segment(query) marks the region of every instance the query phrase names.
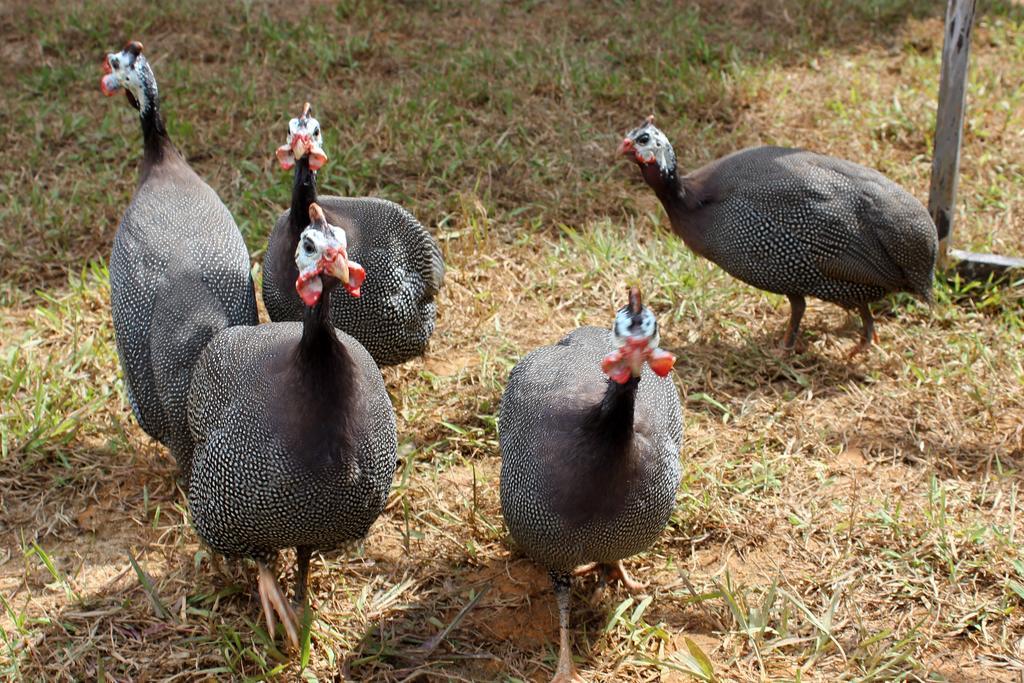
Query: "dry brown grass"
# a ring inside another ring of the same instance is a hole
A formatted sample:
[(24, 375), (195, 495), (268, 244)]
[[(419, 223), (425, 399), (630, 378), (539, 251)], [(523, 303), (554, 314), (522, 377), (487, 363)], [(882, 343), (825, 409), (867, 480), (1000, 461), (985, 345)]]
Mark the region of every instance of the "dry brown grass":
[[(580, 669), (593, 681), (688, 681), (687, 638), (707, 655), (719, 680), (1022, 680), (1024, 670), (1024, 564), (1020, 474), (1024, 463), (1022, 300), (1018, 291), (987, 288), (967, 298), (958, 284), (942, 282), (932, 310), (901, 298), (879, 308), (881, 347), (854, 363), (844, 361), (856, 324), (835, 307), (812, 303), (805, 322), (811, 352), (782, 361), (767, 351), (785, 324), (784, 302), (739, 285), (656, 229), (665, 217), (632, 168), (611, 158), (615, 138), (641, 114), (655, 107), (687, 167), (757, 141), (797, 144), (875, 165), (924, 197), (941, 22), (929, 8), (864, 15), (850, 3), (739, 2), (717, 16), (707, 2), (687, 20), (658, 28), (681, 46), (636, 44), (666, 11), (632, 8), (620, 35), (621, 16), (576, 6), (502, 7), (479, 17), (458, 4), (350, 14), (314, 2), (323, 32), (346, 37), (360, 66), (335, 66), (317, 100), (333, 160), (327, 187), (399, 198), (437, 228), (449, 268), (429, 357), (383, 372), (399, 418), (401, 463), (390, 505), (360, 550), (314, 559), (311, 593), (315, 610), (308, 668), (266, 642), (250, 568), (221, 561), (198, 545), (167, 452), (144, 436), (131, 418), (119, 383), (102, 268), (77, 276), (83, 262), (102, 255), (131, 188), (135, 124), (122, 110), (76, 88), (29, 126), (30, 99), (48, 82), (38, 71), (20, 74), (32, 88), (4, 103), (7, 149), (29, 143), (57, 153), (58, 167), (0, 166), (11, 188), (39, 183), (4, 213), (4, 336), (0, 352), (3, 446), (0, 462), (0, 609), (0, 672), (27, 680), (179, 680), (257, 677), (375, 680), (547, 680), (553, 668), (558, 623), (546, 576), (508, 546), (498, 506), (495, 413), (508, 370), (523, 353), (582, 324), (608, 325), (625, 279), (641, 279), (661, 320), (664, 344), (679, 356), (676, 378), (687, 403), (679, 509), (655, 548), (629, 562), (634, 574), (651, 583), (649, 603), (615, 592), (596, 608), (585, 605), (592, 584), (582, 582), (573, 605)], [(186, 9), (155, 14), (145, 37), (175, 100), (172, 131), (233, 209), (256, 254), (288, 188), (267, 161), (293, 96), (274, 89), (293, 75), (310, 89), (318, 76), (291, 43), (299, 29), (273, 40), (277, 23), (227, 8), (199, 27)], [(1024, 234), (1021, 14), (1002, 9), (983, 18), (975, 36), (972, 101), (961, 185), (960, 235), (968, 246), (1019, 253)], [(78, 82), (60, 70), (56, 37), (84, 64), (92, 49), (117, 45), (131, 26), (124, 4), (85, 4), (37, 39), (19, 31), (11, 42), (56, 70), (55, 83)], [(0, 18), (5, 27), (41, 25), (22, 8)], [(64, 199), (89, 196), (82, 231)], [(218, 120), (218, 106), (229, 107), (233, 128), (197, 123)], [(88, 18), (106, 7), (113, 26)], [(204, 83), (204, 93), (189, 93), (182, 81)], [(237, 164), (223, 164), (223, 140)]]

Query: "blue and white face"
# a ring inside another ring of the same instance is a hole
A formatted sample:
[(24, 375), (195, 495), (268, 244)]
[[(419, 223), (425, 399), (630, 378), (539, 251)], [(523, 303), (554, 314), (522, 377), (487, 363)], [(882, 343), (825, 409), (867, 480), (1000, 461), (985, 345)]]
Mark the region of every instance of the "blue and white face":
[(652, 311), (642, 304), (640, 289), (634, 285), (629, 291), (629, 303), (617, 312), (612, 328), (613, 338), (617, 348), (602, 359), (601, 369), (612, 381), (623, 384), (640, 377), (645, 363), (659, 376), (664, 377), (670, 372), (675, 360), (672, 354), (658, 348), (660, 341), (657, 321)]
[(619, 147), (619, 153), (633, 157), (637, 164), (642, 166), (656, 163), (662, 173), (666, 174), (675, 170), (676, 166), (676, 158), (673, 149), (666, 136), (653, 123), (653, 117), (649, 117), (642, 125), (627, 133)]
[(348, 292), (355, 297), (360, 296), (360, 288), (366, 276), (365, 270), (358, 263), (349, 260), (347, 250), (347, 238), (344, 229), (329, 224), (319, 204), (312, 203), (309, 210), (311, 223), (301, 234), (295, 251), (295, 261), (299, 274), (296, 283), (296, 291), (307, 306), (313, 306), (319, 301), (323, 288), (322, 276), (329, 276), (340, 281)]
[(149, 106), (150, 93), (156, 95), (157, 87), (146, 59), (142, 53), (143, 45), (136, 41), (132, 41), (120, 52), (108, 54), (103, 64), (104, 74), (101, 80), (101, 91), (110, 97), (123, 88), (127, 91), (129, 99), (136, 108), (144, 112)]
[(642, 304), (640, 287), (632, 286), (629, 293), (629, 304), (617, 312), (612, 328), (613, 337), (617, 348), (602, 359), (601, 368), (611, 381), (621, 384), (626, 384), (632, 379), (640, 379), (644, 363), (659, 377), (667, 377), (672, 370), (676, 359), (672, 353), (659, 348), (660, 338), (657, 321), (653, 312)]
[(346, 245), (346, 237), (344, 231), (323, 221), (318, 221), (306, 228), (301, 234), (295, 253), (295, 259), (299, 274), (296, 284), (296, 289), (300, 297), (307, 306), (314, 306), (319, 300), (323, 290), (322, 276), (326, 275), (337, 279), (346, 285), (350, 282)]
[(659, 345), (660, 339), (657, 320), (652, 311), (641, 303), (639, 289), (635, 287), (630, 291), (630, 303), (618, 310), (612, 328), (614, 340), (619, 347), (625, 347), (629, 341), (633, 346), (641, 346), (641, 342), (645, 342), (646, 347), (653, 349)]
[(311, 114), (311, 105), (306, 103), (300, 116), (289, 121), (289, 130), (286, 144), (278, 148), (276, 155), (282, 167), (286, 170), (291, 169), (297, 161), (308, 155), (311, 170), (316, 171), (326, 163), (328, 159), (322, 147), (322, 136), (319, 122)]
[(300, 273), (316, 270), (327, 273), (344, 281), (347, 277), (347, 244), (345, 232), (340, 228), (326, 224), (308, 226), (301, 234), (295, 253), (296, 265)]

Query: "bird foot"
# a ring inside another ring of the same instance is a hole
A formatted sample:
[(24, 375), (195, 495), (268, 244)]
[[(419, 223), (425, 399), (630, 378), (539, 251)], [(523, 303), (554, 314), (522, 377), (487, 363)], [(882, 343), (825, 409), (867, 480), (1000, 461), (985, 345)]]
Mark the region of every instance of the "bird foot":
[(775, 352), (778, 357), (784, 357), (794, 353), (797, 354), (803, 354), (808, 350), (808, 346), (805, 340), (801, 337), (791, 338), (789, 333), (780, 340)]
[(599, 584), (591, 600), (592, 605), (598, 603), (603, 597), (606, 584), (616, 581), (620, 582), (627, 591), (631, 593), (641, 592), (647, 588), (648, 584), (635, 581), (628, 573), (620, 561), (613, 563), (590, 563), (577, 568), (573, 572), (573, 576), (581, 576), (594, 571), (600, 572)]
[(592, 562), (578, 567), (573, 570), (572, 575), (576, 577), (583, 576), (589, 573), (599, 570), (602, 564), (596, 562)]
[(847, 360), (852, 360), (861, 353), (867, 351), (872, 345), (872, 341), (875, 345), (879, 343), (877, 332), (874, 332), (871, 338), (861, 337), (857, 344), (850, 351), (847, 356)]
[(621, 561), (618, 561), (611, 565), (606, 565), (610, 568), (607, 571), (606, 578), (609, 582), (613, 581), (617, 581), (621, 582), (625, 589), (631, 593), (637, 593), (643, 591), (648, 587), (648, 583), (642, 583), (635, 580), (628, 574)]
[(561, 633), (562, 643), (560, 646), (559, 657), (557, 669), (550, 683), (587, 683), (586, 679), (581, 676), (576, 668), (572, 658), (571, 651), (567, 641), (565, 632)]
[(552, 679), (550, 683), (587, 683), (586, 679), (581, 676), (572, 664), (568, 670), (564, 670), (560, 667)]
[(280, 619), (285, 631), (288, 642), (296, 650), (300, 649), (298, 622), (296, 615), (289, 602), (283, 593), (272, 570), (265, 564), (260, 561), (258, 586), (260, 598), (266, 621), (269, 638), (273, 639), (275, 635), (275, 615)]

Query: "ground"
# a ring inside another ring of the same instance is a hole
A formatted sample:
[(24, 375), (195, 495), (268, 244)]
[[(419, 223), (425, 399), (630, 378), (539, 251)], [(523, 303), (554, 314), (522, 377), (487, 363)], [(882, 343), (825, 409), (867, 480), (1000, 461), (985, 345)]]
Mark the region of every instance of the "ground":
[[(558, 625), (546, 575), (509, 544), (498, 507), (496, 413), (506, 375), (519, 356), (581, 324), (609, 325), (629, 280), (641, 281), (677, 363), (675, 379), (685, 399), (686, 429), (677, 511), (656, 546), (626, 564), (649, 587), (643, 596), (614, 592), (589, 607), (592, 580), (577, 583), (572, 629), (579, 669), (592, 681), (833, 680), (1020, 681), (1024, 676), (1024, 568), (1021, 471), (1024, 466), (1024, 302), (1019, 288), (970, 285), (940, 275), (931, 308), (900, 295), (878, 306), (880, 346), (848, 363), (858, 321), (834, 306), (812, 301), (805, 322), (808, 353), (781, 358), (771, 352), (789, 315), (785, 299), (750, 289), (695, 256), (666, 231), (665, 215), (633, 166), (613, 154), (622, 133), (653, 112), (687, 169), (749, 144), (804, 146), (876, 167), (924, 200), (929, 178), (944, 3), (909, 0), (752, 0), (638, 4), (413, 2), (405, 3), (177, 3), (155, 7), (119, 0), (91, 0), (43, 10), (25, 2), (1, 7), (3, 186), (0, 311), (0, 507), (0, 676), (17, 680), (191, 680), (195, 679), (543, 681), (552, 676)], [(304, 100), (313, 101), (331, 160), (320, 177), (327, 193), (382, 196), (405, 204), (438, 236), (449, 268), (429, 355), (383, 373), (398, 415), (401, 462), (388, 508), (359, 549), (314, 559), (308, 649), (286, 657), (263, 631), (252, 566), (224, 562), (197, 542), (168, 452), (142, 433), (127, 407), (112, 337), (105, 263), (114, 231), (134, 188), (141, 139), (133, 109), (98, 92), (101, 58), (130, 38), (142, 40), (157, 76), (171, 136), (235, 214), (258, 269), (269, 228), (288, 200), (290, 177), (278, 170), (272, 155)], [(955, 239), (957, 247), (1019, 255), (1024, 238), (1024, 14), (1019, 2), (983, 2), (974, 35)]]

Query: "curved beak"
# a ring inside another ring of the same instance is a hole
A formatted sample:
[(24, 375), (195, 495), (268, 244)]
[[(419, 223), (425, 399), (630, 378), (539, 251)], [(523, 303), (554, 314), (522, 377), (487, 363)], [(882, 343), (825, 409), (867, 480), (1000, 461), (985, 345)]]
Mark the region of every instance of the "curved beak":
[(349, 259), (344, 249), (328, 248), (322, 261), (324, 272), (331, 275), (341, 281), (344, 287), (352, 296), (357, 297), (361, 296), (361, 287), (366, 277), (365, 269), (358, 263)]
[(293, 167), (296, 161), (308, 155), (310, 170), (317, 171), (328, 161), (328, 157), (321, 147), (307, 134), (297, 133), (292, 136), (288, 143), (278, 148), (276, 155), (282, 167), (287, 170)]
[(293, 136), (291, 143), (291, 150), (295, 159), (300, 159), (304, 156), (311, 145), (309, 137), (301, 134), (297, 134)]
[(623, 347), (624, 356), (627, 364), (631, 371), (632, 376), (637, 377), (641, 375), (642, 367), (650, 353), (650, 349), (648, 345), (649, 338), (637, 335), (627, 338), (626, 343)]
[(350, 281), (349, 266), (347, 255), (344, 250), (331, 247), (325, 250), (323, 260), (323, 271), (341, 281), (343, 285), (348, 285)]
[(672, 370), (676, 359), (673, 354), (660, 348), (650, 348), (650, 338), (639, 336), (631, 336), (626, 339), (623, 345), (603, 358), (601, 365), (602, 371), (614, 381), (620, 384), (627, 382), (630, 377), (641, 377), (643, 363), (647, 363), (658, 377), (666, 377)]
[(635, 154), (635, 147), (633, 141), (627, 137), (622, 140), (617, 150), (619, 154), (628, 156)]
[(354, 297), (359, 297), (361, 293), (360, 288), (366, 277), (365, 269), (357, 262), (349, 260), (346, 247), (347, 241), (343, 230), (329, 225), (322, 209), (315, 201), (309, 208), (309, 214), (311, 222), (325, 232), (334, 235), (335, 241), (334, 246), (327, 247), (317, 265), (318, 272), (323, 272), (332, 276), (341, 281), (347, 291)]

